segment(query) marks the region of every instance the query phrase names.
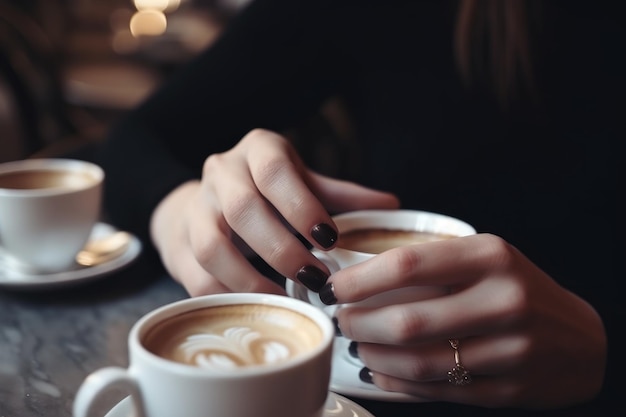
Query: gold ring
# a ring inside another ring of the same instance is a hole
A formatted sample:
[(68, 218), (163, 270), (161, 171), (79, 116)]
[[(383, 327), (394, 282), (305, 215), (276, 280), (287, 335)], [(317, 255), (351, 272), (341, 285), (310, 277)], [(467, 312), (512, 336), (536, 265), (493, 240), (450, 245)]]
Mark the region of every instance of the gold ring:
[(459, 339), (448, 339), (449, 342), (454, 351), (455, 366), (448, 372), (448, 381), (453, 385), (458, 386), (462, 386), (470, 384), (472, 382), (472, 378), (470, 374), (461, 363), (460, 359), (459, 346)]

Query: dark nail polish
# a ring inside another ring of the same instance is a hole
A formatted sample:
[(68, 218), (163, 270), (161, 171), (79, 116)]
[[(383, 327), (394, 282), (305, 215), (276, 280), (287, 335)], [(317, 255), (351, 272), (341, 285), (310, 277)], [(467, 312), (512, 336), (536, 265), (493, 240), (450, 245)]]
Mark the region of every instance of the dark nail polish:
[(352, 341), (351, 342), (348, 349), (350, 356), (357, 359), (359, 358), (358, 349), (358, 342)]
[(360, 370), (359, 375), (359, 379), (363, 382), (371, 384), (373, 384), (373, 375), (370, 369), (366, 367), (365, 367)]
[(302, 267), (297, 273), (296, 277), (301, 283), (309, 289), (313, 291), (318, 292), (324, 285), (328, 279), (328, 275), (321, 270), (316, 267), (310, 265)]
[(332, 283), (331, 284), (327, 284), (322, 287), (319, 292), (319, 297), (322, 302), (327, 305), (331, 305), (336, 304), (337, 300), (334, 294), (334, 287)]
[(344, 336), (343, 335), (340, 328), (338, 323), (338, 319), (336, 317), (332, 317), (332, 321), (334, 325), (335, 329), (335, 335), (338, 337)]
[(319, 243), (322, 247), (326, 249), (332, 247), (336, 243), (337, 239), (337, 233), (329, 224), (321, 223), (314, 226), (311, 230), (311, 234), (315, 241)]

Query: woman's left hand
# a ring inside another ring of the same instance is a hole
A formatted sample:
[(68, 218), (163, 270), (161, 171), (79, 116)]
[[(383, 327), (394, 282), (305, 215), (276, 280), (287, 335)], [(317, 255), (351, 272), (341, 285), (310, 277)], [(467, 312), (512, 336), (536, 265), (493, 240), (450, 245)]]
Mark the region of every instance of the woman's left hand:
[[(514, 247), (502, 239), (489, 233), (391, 249), (365, 262), (334, 273), (321, 293), (326, 300), (335, 298), (338, 303), (356, 302), (385, 291), (397, 288), (438, 285), (449, 288), (449, 295), (426, 300), (410, 302), (374, 309), (355, 307), (339, 309), (337, 315), (339, 327), (344, 336), (356, 342), (358, 354), (374, 384), (385, 390), (407, 393), (431, 401), (446, 401), (490, 407), (550, 408), (571, 405), (591, 399), (600, 391), (604, 375), (606, 356), (606, 337), (602, 321), (594, 309), (581, 298), (560, 286)], [(459, 339), (460, 364), (470, 373), (472, 382), (458, 387), (448, 381), (448, 373), (455, 365), (455, 353), (448, 340)]]

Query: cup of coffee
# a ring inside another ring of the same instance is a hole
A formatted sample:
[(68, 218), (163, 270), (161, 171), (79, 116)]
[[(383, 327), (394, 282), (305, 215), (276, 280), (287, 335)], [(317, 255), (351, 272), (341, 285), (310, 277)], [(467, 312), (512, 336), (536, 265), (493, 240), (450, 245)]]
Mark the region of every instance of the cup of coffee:
[(70, 268), (75, 265), (75, 257), (85, 244), (100, 215), (104, 172), (100, 167), (92, 163), (78, 160), (54, 158), (42, 158), (13, 161), (0, 164), (0, 253), (11, 267), (30, 272), (56, 272)]
[(256, 293), (231, 293), (196, 297), (166, 305), (147, 314), (133, 326), (128, 336), (129, 368), (109, 367), (100, 369), (88, 376), (79, 389), (74, 404), (74, 417), (88, 417), (96, 400), (112, 389), (121, 388), (131, 396), (136, 417), (251, 417), (319, 417), (323, 415), (329, 384), (334, 328), (328, 316), (312, 305), (289, 297)]
[[(333, 219), (338, 228), (338, 241), (335, 248), (326, 252), (314, 249), (313, 254), (325, 264), (332, 273), (367, 260), (383, 252), (401, 246), (419, 244), (475, 234), (475, 229), (466, 222), (443, 214), (414, 210), (359, 210), (336, 215)], [(446, 294), (448, 289), (441, 287), (417, 287), (403, 288), (382, 293), (357, 303), (346, 305), (327, 306), (322, 303), (317, 294), (288, 279), (287, 290), (292, 297), (305, 300), (327, 312), (331, 316), (335, 314), (337, 308), (355, 305), (370, 307), (375, 307), (430, 298)]]

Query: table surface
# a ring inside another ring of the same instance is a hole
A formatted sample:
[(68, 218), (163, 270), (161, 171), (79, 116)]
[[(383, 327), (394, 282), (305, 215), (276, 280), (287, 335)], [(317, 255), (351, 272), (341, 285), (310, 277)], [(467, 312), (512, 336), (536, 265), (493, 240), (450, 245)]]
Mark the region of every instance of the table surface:
[[(184, 289), (163, 271), (159, 263), (149, 255), (142, 254), (137, 261), (123, 269), (103, 277), (76, 285), (40, 290), (14, 290), (0, 289), (0, 417), (71, 417), (74, 395), (87, 375), (97, 369), (107, 366), (128, 366), (127, 337), (132, 326), (141, 316), (162, 305), (189, 297)], [(123, 392), (112, 391), (97, 403), (94, 416), (105, 416), (108, 410), (127, 395)]]
[[(117, 272), (81, 285), (34, 291), (12, 291), (0, 290), (0, 417), (71, 416), (73, 400), (79, 386), (89, 373), (104, 366), (128, 366), (128, 358), (126, 340), (130, 329), (137, 319), (159, 306), (187, 297), (186, 291), (142, 255), (135, 263)], [(109, 408), (123, 398), (112, 393), (110, 398), (105, 398), (99, 406), (103, 417)]]
[[(128, 366), (127, 337), (131, 327), (141, 316), (162, 305), (188, 297), (184, 289), (166, 274), (154, 255), (143, 253), (136, 262), (107, 276), (75, 286), (33, 291), (0, 289), (0, 417), (71, 417), (74, 396), (83, 380), (93, 371), (103, 366)], [(423, 403), (419, 404), (389, 403), (352, 398), (378, 417), (465, 415), (470, 411), (472, 416), (503, 415), (494, 410), (458, 408), (452, 404)], [(95, 408), (96, 416), (105, 416), (108, 410), (125, 397), (126, 393), (114, 391), (100, 400)], [(518, 415), (507, 411), (506, 416)]]

